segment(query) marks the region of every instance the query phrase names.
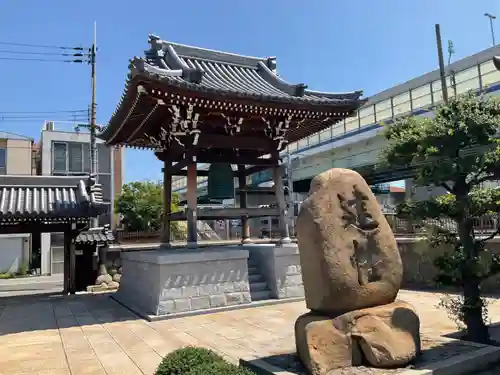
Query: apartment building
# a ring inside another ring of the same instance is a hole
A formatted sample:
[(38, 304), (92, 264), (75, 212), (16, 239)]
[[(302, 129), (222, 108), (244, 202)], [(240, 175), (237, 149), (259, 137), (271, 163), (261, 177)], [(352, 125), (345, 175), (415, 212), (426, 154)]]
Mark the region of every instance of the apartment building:
[[(0, 174), (5, 175), (27, 175), (36, 174), (35, 162), (36, 146), (33, 139), (28, 137), (11, 133), (0, 131)], [(30, 234), (6, 234), (0, 236), (0, 247), (2, 250), (0, 253), (0, 272), (12, 272), (18, 270), (22, 263), (30, 261)]]
[[(90, 171), (90, 134), (86, 132), (75, 132), (71, 124), (46, 121), (42, 130), (39, 145), (38, 167), (40, 175), (55, 176), (72, 176), (87, 175)], [(104, 201), (109, 202), (111, 207), (108, 213), (99, 217), (99, 226), (109, 224), (113, 230), (119, 223), (118, 217), (114, 212), (115, 198), (121, 193), (123, 170), (123, 149), (107, 147), (102, 140), (97, 139), (97, 157), (98, 163), (97, 180), (102, 187)], [(42, 255), (46, 260), (42, 266), (42, 273), (47, 274), (63, 273), (63, 235), (58, 233), (43, 233), (41, 243)]]

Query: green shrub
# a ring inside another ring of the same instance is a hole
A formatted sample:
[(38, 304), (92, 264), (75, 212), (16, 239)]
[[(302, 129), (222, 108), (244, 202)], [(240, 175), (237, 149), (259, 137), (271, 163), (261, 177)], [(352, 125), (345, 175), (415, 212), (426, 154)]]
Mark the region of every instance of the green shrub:
[(26, 276), (28, 273), (29, 267), (28, 263), (24, 262), (20, 265), (20, 266), (19, 270), (17, 274), (20, 276)]
[(247, 369), (239, 367), (235, 365), (225, 362), (214, 362), (210, 363), (207, 363), (194, 367), (184, 375), (255, 375), (254, 373)]
[(13, 275), (12, 274), (7, 272), (8, 273), (0, 273), (0, 279), (9, 279), (13, 278)]
[(223, 358), (211, 350), (203, 348), (190, 347), (186, 347), (173, 351), (164, 357), (156, 370), (155, 375), (184, 375), (196, 367), (201, 365), (217, 363), (225, 364), (226, 363)]

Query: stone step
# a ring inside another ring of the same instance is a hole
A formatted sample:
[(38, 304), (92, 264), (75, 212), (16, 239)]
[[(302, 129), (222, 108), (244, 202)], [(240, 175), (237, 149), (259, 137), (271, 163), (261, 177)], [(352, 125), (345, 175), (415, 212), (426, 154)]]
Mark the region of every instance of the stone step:
[(269, 290), (265, 290), (261, 291), (251, 292), (251, 297), (252, 301), (256, 301), (267, 300), (272, 298), (271, 291)]
[(258, 273), (253, 273), (255, 274), (250, 274), (248, 275), (248, 279), (249, 283), (253, 283), (258, 282), (265, 281), (262, 275)]
[(268, 287), (266, 282), (264, 281), (260, 281), (262, 282), (249, 282), (250, 292), (268, 290)]

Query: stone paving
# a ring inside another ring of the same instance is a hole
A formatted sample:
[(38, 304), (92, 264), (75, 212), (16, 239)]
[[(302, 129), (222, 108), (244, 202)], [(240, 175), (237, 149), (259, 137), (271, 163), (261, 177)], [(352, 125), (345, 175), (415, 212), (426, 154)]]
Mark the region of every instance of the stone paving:
[[(298, 315), (307, 311), (304, 302), (297, 302), (188, 317), (154, 322), (150, 323), (140, 319), (111, 299), (108, 294), (98, 295), (83, 295), (54, 299), (22, 299), (0, 300), (0, 374), (19, 375), (45, 374), (50, 375), (153, 374), (162, 356), (175, 349), (188, 345), (193, 345), (209, 347), (219, 352), (232, 362), (237, 362), (240, 357), (254, 356), (263, 357), (294, 349), (293, 324)], [(402, 291), (399, 297), (415, 305), (421, 318), (423, 334), (435, 336), (456, 331), (456, 325), (448, 319), (446, 312), (436, 307), (441, 294), (424, 292)], [(490, 317), (493, 322), (500, 322), (500, 303), (494, 299), (490, 306)]]

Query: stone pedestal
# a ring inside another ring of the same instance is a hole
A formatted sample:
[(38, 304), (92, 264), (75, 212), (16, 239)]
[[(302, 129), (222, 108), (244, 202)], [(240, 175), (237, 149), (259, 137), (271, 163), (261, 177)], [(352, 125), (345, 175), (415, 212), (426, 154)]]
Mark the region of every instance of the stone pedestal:
[(297, 353), (302, 362), (312, 375), (328, 375), (335, 369), (348, 367), (359, 366), (366, 362), (372, 367), (387, 368), (401, 367), (410, 364), (420, 354), (421, 348), (419, 319), (413, 307), (404, 301), (397, 301), (390, 304), (352, 311), (335, 317), (330, 317), (317, 314), (311, 312), (300, 316), (295, 323), (295, 333)]
[(150, 251), (134, 251), (122, 253), (122, 262), (123, 274), (118, 291), (115, 296), (117, 300), (144, 316), (159, 316), (242, 304), (250, 302), (247, 259), (249, 254), (248, 250), (235, 247), (206, 247), (204, 248), (190, 249), (186, 248)]
[(280, 299), (302, 297), (304, 296), (304, 291), (301, 273), (300, 258), (297, 244), (291, 243), (289, 244), (263, 244), (247, 245), (244, 247), (250, 251), (250, 257), (256, 257), (259, 263), (259, 267), (271, 290), (274, 298)]

